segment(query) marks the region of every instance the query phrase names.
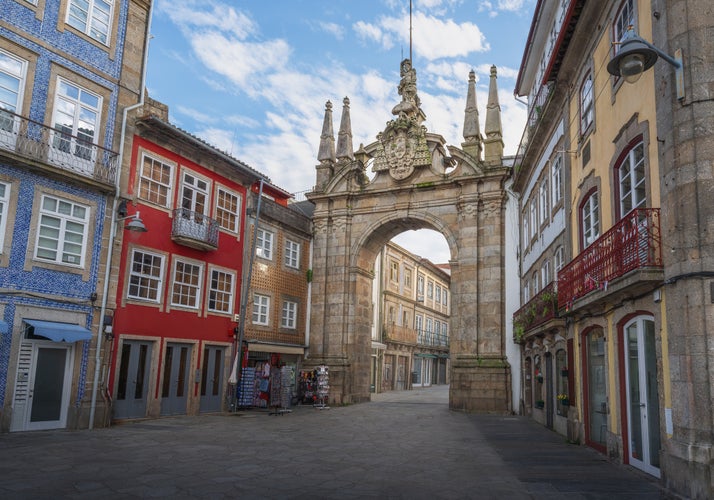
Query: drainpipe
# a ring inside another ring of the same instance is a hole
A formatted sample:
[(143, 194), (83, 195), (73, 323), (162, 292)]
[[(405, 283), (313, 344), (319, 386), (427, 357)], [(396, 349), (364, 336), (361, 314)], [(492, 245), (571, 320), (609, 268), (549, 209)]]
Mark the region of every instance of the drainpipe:
[(252, 243), (249, 263), (248, 272), (244, 277), (241, 294), (241, 300), (239, 320), (239, 334), (237, 339), (236, 354), (236, 389), (234, 398), (236, 398), (234, 408), (237, 410), (238, 405), (237, 394), (240, 389), (240, 383), (242, 375), (242, 355), (243, 357), (242, 345), (244, 336), (248, 294), (251, 281), (257, 242), (257, 233), (259, 226), (260, 214), (264, 182), (262, 177), (260, 181), (257, 205), (256, 210)]
[[(99, 317), (100, 321), (95, 352), (95, 367), (88, 429), (93, 429), (96, 409), (97, 395), (99, 383), (101, 354), (104, 324), (104, 317), (106, 313), (112, 260), (116, 236), (117, 216), (117, 207), (120, 194), (120, 182), (126, 134), (126, 128), (128, 112), (144, 106), (144, 99), (148, 58), (148, 52), (154, 4), (151, 0), (147, 17), (147, 26), (145, 34), (144, 56), (140, 87), (139, 103), (126, 107), (123, 111), (117, 172), (115, 176), (114, 196), (112, 204), (110, 230), (101, 306)], [(107, 381), (110, 376), (107, 372)]]
[(309, 356), (310, 335), (311, 319), (311, 306), (312, 286), (313, 252), (313, 240), (311, 237), (309, 245), (309, 263), (308, 267), (310, 274), (311, 278), (308, 284), (307, 295), (306, 312), (306, 316), (305, 345), (309, 352), (305, 355), (306, 360)]

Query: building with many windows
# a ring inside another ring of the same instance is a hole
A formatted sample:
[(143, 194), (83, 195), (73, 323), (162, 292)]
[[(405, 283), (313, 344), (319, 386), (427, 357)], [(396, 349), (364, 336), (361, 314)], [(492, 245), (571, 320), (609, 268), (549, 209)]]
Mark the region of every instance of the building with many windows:
[(151, 2), (140, 0), (115, 1), (75, 0), (0, 0), (0, 431), (93, 427), (102, 337), (98, 334), (103, 323), (100, 311), (107, 294), (105, 275), (107, 263), (106, 244), (112, 225), (112, 207), (120, 165), (120, 137), (122, 133), (122, 109), (140, 101)]
[(449, 383), (449, 358), (450, 276), (447, 270), (411, 253), (393, 242), (389, 242), (382, 250), (375, 261), (372, 304), (373, 308), (371, 386), (373, 392), (380, 392)]
[(128, 143), (120, 215), (132, 225), (139, 216), (147, 232), (126, 231), (117, 241), (116, 306), (107, 310), (106, 319), (112, 330), (106, 335), (112, 349), (107, 359), (109, 376), (106, 398), (112, 401), (112, 419), (121, 419), (222, 411), (229, 405), (231, 391), (228, 380), (235, 347), (235, 329), (240, 308), (245, 242), (247, 193), (258, 180), (268, 180), (257, 171), (169, 123), (167, 108), (149, 98), (130, 120)]
[[(521, 268), (522, 307), (514, 314), (514, 340), (522, 346), (522, 411), (564, 435), (656, 477), (662, 477), (667, 487), (690, 498), (709, 498), (712, 492), (711, 471), (711, 376), (704, 367), (711, 356), (701, 349), (714, 293), (701, 285), (712, 276), (710, 255), (713, 242), (703, 221), (711, 219), (711, 203), (703, 204), (701, 195), (711, 189), (711, 175), (692, 165), (711, 167), (710, 138), (692, 117), (711, 120), (711, 111), (701, 104), (710, 99), (712, 70), (701, 65), (713, 42), (701, 34), (711, 30), (711, 5), (707, 2), (650, 2), (642, 0), (614, 0), (602, 3), (564, 0), (557, 2), (538, 2), (518, 79), (517, 94), (529, 97), (529, 119), (514, 170), (514, 188), (520, 196)], [(660, 46), (666, 54), (683, 47), (685, 63), (694, 67), (677, 77), (671, 62), (657, 62), (656, 71), (647, 71), (644, 58), (634, 60), (641, 71), (626, 76), (613, 59), (626, 53), (626, 41), (637, 35)]]

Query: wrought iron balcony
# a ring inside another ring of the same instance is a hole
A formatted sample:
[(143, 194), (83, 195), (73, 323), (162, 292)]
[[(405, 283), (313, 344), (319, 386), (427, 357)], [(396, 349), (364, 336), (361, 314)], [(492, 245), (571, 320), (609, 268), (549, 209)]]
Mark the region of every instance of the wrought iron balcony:
[(172, 232), (172, 240), (183, 245), (202, 250), (214, 250), (218, 248), (219, 226), (217, 221), (203, 214), (182, 208), (174, 209), (173, 217)]
[(520, 342), (525, 334), (539, 326), (544, 324), (554, 319), (558, 318), (558, 294), (556, 282), (551, 282), (546, 286), (516, 312), (513, 316), (513, 331), (514, 341)]
[(448, 335), (438, 334), (434, 332), (426, 330), (417, 330), (417, 345), (427, 346), (434, 347), (445, 347), (445, 348), (449, 346), (449, 339)]
[(113, 184), (117, 173), (118, 153), (108, 150), (81, 137), (70, 134), (66, 130), (56, 129), (0, 108), (0, 151), (19, 160), (29, 160), (52, 166), (88, 178), (107, 184)]
[(662, 269), (660, 221), (660, 209), (654, 208), (633, 210), (576, 257), (558, 273), (558, 308), (570, 309), (575, 301), (596, 290), (607, 291), (614, 281), (635, 270), (644, 270), (650, 268)]

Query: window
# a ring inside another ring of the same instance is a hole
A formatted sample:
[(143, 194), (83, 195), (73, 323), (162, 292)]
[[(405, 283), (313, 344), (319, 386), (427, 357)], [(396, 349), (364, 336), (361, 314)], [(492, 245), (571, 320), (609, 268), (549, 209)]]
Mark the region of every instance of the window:
[(596, 240), (599, 236), (599, 208), (597, 195), (597, 191), (595, 189), (585, 200), (581, 207), (581, 224), (582, 248), (586, 248)]
[(555, 271), (556, 273), (562, 269), (564, 265), (564, 250), (563, 246), (559, 246), (556, 250), (554, 256), (554, 261)]
[(407, 327), (407, 329), (409, 325), (408, 318), (408, 313), (407, 311), (403, 311), (402, 316), (402, 326)]
[(264, 258), (272, 261), (273, 233), (259, 228), (256, 234), (257, 241), (256, 242), (256, 256)]
[(593, 121), (593, 89), (592, 74), (589, 73), (582, 82), (580, 93), (580, 134), (583, 135), (587, 132)]
[(417, 282), (417, 293), (418, 295), (423, 297), (424, 293), (424, 276), (422, 275), (418, 275)]
[(415, 329), (417, 333), (421, 333), (423, 329), (423, 316), (419, 315), (415, 315)]
[(290, 240), (286, 238), (285, 247), (285, 265), (292, 268), (298, 269), (300, 260), (300, 244)]
[(132, 254), (128, 293), (129, 298), (158, 302), (163, 280), (163, 256), (138, 250), (134, 250)]
[(398, 283), (399, 277), (399, 268), (398, 263), (394, 262), (395, 261), (390, 261), (390, 281), (395, 282), (393, 283)]
[(618, 168), (619, 173), (620, 217), (623, 217), (633, 209), (645, 206), (646, 202), (645, 174), (644, 155), (644, 146), (643, 142), (638, 142), (635, 146), (626, 153)]
[(100, 113), (102, 100), (100, 96), (62, 78), (58, 78), (52, 123), (57, 132), (53, 135), (53, 146), (56, 150), (54, 154), (63, 153), (70, 154), (81, 160), (91, 161), (95, 155), (93, 146), (97, 141), (97, 133), (100, 121)]
[(435, 295), (435, 302), (437, 303), (441, 303), (441, 293), (442, 289), (441, 286), (437, 285), (436, 284)]
[(543, 286), (544, 287), (551, 282), (550, 269), (550, 262), (549, 260), (545, 260), (542, 265), (541, 268), (541, 282)]
[(426, 319), (426, 327), (425, 331), (429, 334), (433, 332), (433, 319), (428, 317)]
[(233, 312), (235, 275), (221, 270), (212, 270), (209, 286), (208, 303), (208, 311), (231, 314)]
[(199, 302), (201, 278), (202, 278), (202, 270), (201, 266), (178, 260), (174, 263), (172, 296), (171, 305), (193, 308), (197, 308)]
[(531, 232), (530, 239), (534, 238), (538, 233), (538, 218), (537, 205), (537, 201), (534, 196), (530, 203), (530, 226)]
[(428, 281), (427, 284), (427, 297), (429, 298), (433, 298), (434, 290), (434, 284), (432, 281)]
[[(7, 144), (15, 144), (14, 136), (19, 124), (18, 119), (8, 113), (19, 114), (25, 82), (26, 69), (27, 65), (26, 62), (6, 52), (0, 50), (0, 145)], [(10, 113), (2, 112), (6, 111)]]
[(522, 216), (523, 226), (523, 247), (524, 249), (528, 248), (530, 241), (530, 230), (529, 219), (527, 210), (525, 210)]
[(411, 269), (405, 269), (404, 274), (404, 284), (406, 288), (411, 288), (412, 284), (412, 273)]
[(10, 194), (10, 185), (6, 183), (0, 182), (0, 254), (2, 253), (7, 223), (7, 213)]
[(548, 222), (550, 218), (549, 207), (549, 202), (550, 198), (548, 178), (546, 177), (541, 183), (539, 188), (540, 196), (540, 221), (544, 224)]
[(559, 154), (553, 161), (551, 169), (552, 189), (552, 206), (556, 206), (563, 198), (562, 158)]
[(445, 287), (442, 292), (442, 303), (444, 306), (448, 306), (448, 291)]
[(142, 154), (142, 158), (139, 185), (139, 198), (163, 207), (169, 207), (171, 200), (173, 170), (172, 166), (161, 161), (146, 154)]
[(80, 267), (83, 263), (86, 247), (86, 242), (90, 211), (88, 207), (72, 202), (50, 196), (42, 196), (39, 220), (39, 229), (36, 242), (35, 254), (36, 258), (60, 264), (67, 264)]
[[(184, 172), (181, 195), (181, 208), (184, 210), (182, 215), (186, 218), (192, 218), (197, 222), (202, 222), (201, 216), (207, 214), (209, 195), (209, 185), (207, 181), (203, 180), (188, 172)], [(196, 215), (200, 217), (195, 218)]]
[(295, 302), (286, 300), (283, 303), (281, 324), (282, 328), (295, 329), (296, 327), (297, 303)]
[(102, 43), (108, 45), (109, 28), (111, 23), (112, 16), (113, 0), (70, 0), (68, 9), (66, 22), (71, 26), (88, 35)]
[(263, 295), (258, 294), (254, 294), (253, 299), (252, 324), (261, 325), (268, 325), (269, 312), (270, 306), (270, 297)]
[(217, 222), (221, 228), (238, 234), (240, 230), (241, 196), (220, 187), (217, 190), (216, 215)]
[[(624, 35), (628, 28), (636, 25), (636, 20), (634, 6), (634, 0), (625, 0), (622, 4), (613, 24), (613, 42), (621, 42)], [(613, 43), (614, 56), (619, 51), (620, 43)]]
[(528, 280), (526, 279), (523, 286), (523, 291), (524, 303), (528, 302), (530, 299), (530, 285)]
[(531, 281), (532, 291), (532, 296), (535, 297), (539, 291), (540, 289), (539, 278), (539, 274), (537, 270), (532, 273)]

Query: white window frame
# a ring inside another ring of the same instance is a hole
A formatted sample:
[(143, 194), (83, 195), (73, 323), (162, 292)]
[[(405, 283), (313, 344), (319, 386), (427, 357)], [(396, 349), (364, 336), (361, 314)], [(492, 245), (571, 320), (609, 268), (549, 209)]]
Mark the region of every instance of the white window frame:
[(564, 260), (564, 248), (562, 245), (557, 247), (554, 256), (554, 268), (556, 275), (557, 280), (557, 273), (563, 268), (565, 263)]
[(273, 254), (273, 246), (274, 234), (266, 229), (258, 228), (256, 231), (256, 256), (263, 258), (267, 260), (272, 260)]
[(531, 238), (530, 229), (528, 209), (526, 208), (524, 212), (522, 220), (523, 220), (523, 248), (526, 249), (529, 247)]
[[(236, 234), (240, 234), (240, 229), (242, 209), (242, 198), (240, 194), (218, 185), (216, 196), (216, 212), (215, 217), (220, 227), (225, 230)], [(232, 227), (225, 225), (224, 220), (233, 218), (233, 223)], [(235, 210), (225, 204), (227, 200), (235, 204)]]
[[(201, 302), (201, 287), (203, 280), (203, 266), (194, 262), (181, 259), (175, 259), (173, 264), (172, 275), (172, 283), (170, 295), (171, 306), (192, 309), (198, 309)], [(179, 266), (183, 266), (185, 270), (190, 268), (190, 272), (184, 272), (183, 275), (188, 276), (193, 276), (197, 279), (195, 283), (182, 281), (178, 280)], [(178, 295), (179, 301), (175, 300)]]
[[(68, 155), (76, 157), (75, 163), (82, 169), (83, 173), (92, 173), (97, 153), (96, 143), (97, 145), (101, 124), (101, 114), (103, 97), (73, 82), (58, 76), (51, 124), (54, 130), (52, 134), (51, 160), (57, 162), (66, 161)], [(80, 129), (86, 129), (90, 121), (86, 119), (90, 114), (94, 116), (91, 137)], [(64, 117), (66, 122), (72, 121), (71, 127), (67, 127), (68, 123), (60, 123), (60, 117)], [(63, 88), (72, 91), (72, 93), (63, 92)], [(80, 121), (85, 125), (80, 128)]]
[(540, 198), (539, 202), (540, 214), (540, 220), (541, 224), (546, 224), (550, 219), (550, 215), (549, 211), (550, 205), (549, 180), (547, 176), (542, 180), (539, 188), (539, 192)]
[(528, 302), (530, 299), (530, 284), (528, 279), (525, 279), (524, 282), (523, 286), (524, 304)]
[[(0, 110), (5, 110), (17, 115), (21, 114), (24, 91), (26, 83), (26, 75), (28, 63), (24, 60), (9, 52), (0, 49), (0, 57), (7, 60), (10, 65), (15, 66), (16, 71), (9, 71), (0, 69), (0, 71), (5, 77), (17, 82), (17, 89), (8, 88), (7, 86), (3, 87), (4, 93), (16, 96), (14, 102), (6, 100), (0, 100)], [(16, 141), (16, 136), (19, 126), (19, 119), (15, 116), (8, 116), (4, 117), (0, 113), (0, 145), (14, 145)]]
[[(87, 11), (84, 10), (77, 0), (68, 0), (67, 11), (65, 21), (68, 25), (104, 44), (108, 46), (110, 41), (113, 18), (114, 0), (86, 0), (87, 4)], [(109, 6), (109, 12), (103, 11), (99, 6), (103, 4)]]
[(425, 323), (425, 332), (428, 333), (433, 333), (433, 318), (429, 317), (427, 317)]
[[(41, 196), (40, 204), (37, 235), (35, 241), (34, 258), (44, 262), (80, 268), (84, 267), (87, 248), (88, 231), (90, 220), (91, 210), (89, 206), (47, 194)], [(54, 258), (42, 254), (46, 252), (55, 253)], [(55, 203), (55, 208), (48, 207), (46, 203)], [(77, 210), (83, 211), (83, 215), (76, 215)], [(71, 247), (80, 247), (74, 251)], [(51, 233), (57, 233), (55, 238)], [(49, 245), (54, 241), (56, 245)]]
[(538, 219), (537, 200), (534, 195), (530, 202), (530, 206), (529, 210), (530, 214), (530, 225), (531, 231), (530, 240), (536, 237), (538, 233), (539, 229), (538, 223)]
[(265, 326), (269, 325), (270, 303), (270, 296), (254, 293), (253, 296), (252, 324)]
[(409, 268), (405, 268), (404, 271), (404, 284), (405, 288), (411, 289), (412, 283), (412, 270)]
[(286, 266), (295, 269), (299, 269), (300, 265), (300, 253), (301, 247), (300, 243), (294, 241), (286, 238), (285, 240), (284, 257), (284, 262)]
[[(153, 155), (143, 152), (141, 158), (139, 183), (138, 194), (141, 199), (150, 203), (166, 208), (170, 208), (172, 203), (174, 171), (175, 165), (164, 161)], [(168, 168), (168, 183), (163, 182), (161, 179), (156, 179), (150, 174), (154, 172), (153, 166), (158, 166), (162, 171)], [(144, 185), (149, 195), (147, 196), (143, 195)], [(155, 198), (159, 200), (152, 199), (151, 194), (156, 194)], [(149, 173), (147, 163), (152, 167)], [(162, 203), (161, 201), (162, 197), (166, 200)]]
[(561, 155), (557, 155), (552, 162), (551, 171), (551, 183), (552, 187), (551, 191), (552, 195), (552, 206), (554, 207), (563, 199), (563, 177), (562, 179), (563, 172), (562, 168), (563, 162)]
[(619, 52), (622, 39), (629, 26), (637, 27), (636, 1), (632, 0), (624, 0), (618, 9), (616, 17), (613, 23), (613, 41), (616, 42), (612, 44), (614, 55), (615, 55)]
[(443, 288), (442, 293), (442, 303), (444, 306), (448, 306), (448, 290), (447, 288)]
[[(156, 303), (160, 303), (163, 287), (164, 275), (165, 257), (166, 256), (141, 249), (132, 249), (131, 258), (128, 264), (129, 270), (129, 278), (127, 288), (127, 298), (135, 300), (144, 301)], [(135, 269), (135, 257), (139, 254), (143, 256), (151, 257), (152, 262), (148, 264), (148, 268), (145, 268), (143, 261), (140, 264), (140, 269)], [(136, 287), (140, 291), (141, 289), (155, 292), (144, 297), (140, 294), (132, 293), (132, 287)], [(155, 294), (154, 299), (150, 296)], [(148, 269), (150, 272), (144, 272)]]
[[(628, 151), (625, 157), (618, 167), (618, 175), (620, 203), (620, 218), (624, 217), (632, 210), (645, 206), (647, 201), (646, 184), (645, 153), (644, 144), (641, 140)], [(640, 156), (638, 160), (636, 151), (640, 151)], [(641, 197), (636, 196), (638, 192), (643, 193)]]
[(423, 324), (424, 324), (423, 320), (423, 316), (419, 314), (418, 314), (416, 315), (415, 316), (415, 329), (417, 333), (421, 333), (423, 330)]
[(599, 210), (598, 191), (594, 190), (588, 197), (583, 204), (581, 210), (581, 230), (583, 249), (584, 249), (591, 245), (600, 236), (599, 229)]
[(190, 171), (183, 171), (181, 178), (181, 198), (180, 202), (182, 210), (187, 210), (192, 213), (183, 215), (187, 218), (194, 218), (194, 213), (197, 217), (195, 222), (203, 222), (200, 215), (207, 216), (210, 206), (210, 198), (211, 182)]
[(541, 267), (541, 282), (543, 287), (547, 286), (552, 280), (550, 269), (550, 261), (546, 259), (543, 263)]
[(431, 299), (433, 298), (434, 294), (434, 282), (430, 280), (427, 280), (427, 297)]
[[(210, 273), (208, 285), (208, 293), (207, 310), (210, 312), (228, 314), (233, 314), (235, 298), (235, 292), (236, 274), (222, 269), (210, 269)], [(230, 286), (227, 290), (223, 287), (217, 286), (217, 284), (225, 284), (228, 276), (230, 279)], [(227, 309), (216, 308), (217, 304), (227, 304)]]
[(417, 294), (423, 297), (424, 293), (424, 285), (425, 279), (424, 275), (420, 274), (418, 274), (417, 279)]
[(294, 301), (284, 300), (283, 303), (281, 319), (281, 327), (288, 329), (296, 329), (297, 321), (297, 311), (298, 303)]
[(441, 293), (442, 289), (440, 285), (437, 284), (435, 287), (435, 302), (440, 304), (441, 302)]
[(399, 281), (399, 265), (397, 262), (390, 260), (389, 265), (390, 263), (390, 281), (394, 283), (398, 283)]
[(11, 184), (4, 182), (0, 182), (0, 253), (2, 255), (4, 246), (6, 229), (7, 229), (7, 216), (11, 192)]

